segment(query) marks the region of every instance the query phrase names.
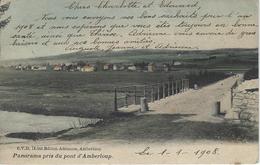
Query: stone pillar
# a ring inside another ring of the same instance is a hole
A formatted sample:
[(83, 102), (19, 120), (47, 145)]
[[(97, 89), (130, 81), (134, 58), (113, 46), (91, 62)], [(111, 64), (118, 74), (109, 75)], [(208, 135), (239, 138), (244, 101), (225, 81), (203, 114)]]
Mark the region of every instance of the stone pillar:
[(220, 101), (218, 101), (214, 103), (213, 106), (212, 112), (212, 116), (216, 116), (220, 114)]
[(148, 102), (147, 104), (147, 99), (144, 97), (143, 96), (140, 100), (141, 109), (140, 110), (141, 112), (145, 112), (149, 111)]

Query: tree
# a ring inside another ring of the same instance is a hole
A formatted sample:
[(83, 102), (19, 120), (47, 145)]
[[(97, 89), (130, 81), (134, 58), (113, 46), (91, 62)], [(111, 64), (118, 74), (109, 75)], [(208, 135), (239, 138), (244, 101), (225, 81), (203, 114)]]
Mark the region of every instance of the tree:
[[(2, 19), (2, 17), (9, 8), (11, 2), (9, 2), (2, 4), (2, 0), (0, 0), (0, 42), (1, 40), (1, 33), (3, 28), (7, 26), (6, 25), (10, 22), (11, 18), (11, 16), (10, 16), (6, 18)], [(0, 43), (0, 59), (1, 57), (1, 41)]]
[(79, 61), (78, 63), (77, 61), (77, 65), (81, 67), (85, 66), (86, 64), (87, 63), (83, 61)]
[(11, 16), (7, 17), (9, 18), (1, 19), (1, 18), (9, 8), (11, 2), (5, 3), (6, 4), (1, 4), (3, 2), (0, 0), (0, 25), (0, 29), (2, 29), (10, 22)]

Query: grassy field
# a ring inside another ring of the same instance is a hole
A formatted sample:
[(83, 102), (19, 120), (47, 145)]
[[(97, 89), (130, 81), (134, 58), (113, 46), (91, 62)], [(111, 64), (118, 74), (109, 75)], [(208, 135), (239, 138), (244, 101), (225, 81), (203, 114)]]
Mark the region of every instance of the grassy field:
[(63, 140), (100, 140), (106, 141), (117, 140), (132, 143), (141, 143), (146, 142), (151, 143), (155, 142), (164, 143), (168, 141), (192, 141), (203, 140), (224, 141), (245, 143), (258, 141), (258, 125), (250, 125), (227, 122), (216, 123), (199, 121), (193, 121), (179, 122), (177, 121), (193, 115), (195, 114), (174, 114), (140, 115), (138, 116), (131, 113), (124, 113), (124, 115), (118, 113), (116, 118), (105, 120), (95, 125), (92, 125), (87, 128), (73, 129), (68, 129), (61, 131), (48, 133), (42, 132), (20, 132), (7, 134), (8, 137), (37, 140), (52, 137), (57, 137)]
[(156, 142), (177, 141), (194, 140), (192, 141), (201, 140), (228, 141), (237, 142), (250, 142), (258, 140), (258, 127), (255, 125), (244, 125), (231, 123), (229, 122), (217, 123), (194, 121), (178, 122), (174, 122), (183, 118), (194, 115), (192, 114), (166, 114), (148, 115), (144, 115), (138, 116), (129, 114), (128, 116), (117, 118), (114, 120), (109, 120), (105, 122), (98, 124), (94, 127), (81, 133), (76, 134), (72, 133), (67, 133), (60, 137), (62, 139), (71, 140), (80, 139), (82, 140), (87, 139), (114, 140), (124, 140), (124, 141), (141, 143), (145, 141), (146, 142)]
[(113, 110), (114, 91), (114, 87), (130, 85), (142, 85), (160, 82), (168, 80), (168, 77), (173, 75), (177, 79), (184, 76), (184, 72), (164, 73), (149, 73), (127, 72), (95, 72), (91, 73), (71, 72), (31, 72), (8, 70), (0, 70), (0, 89), (1, 93), (0, 98), (0, 109), (6, 111), (27, 112), (35, 114), (55, 115), (64, 116), (91, 117), (107, 118)]

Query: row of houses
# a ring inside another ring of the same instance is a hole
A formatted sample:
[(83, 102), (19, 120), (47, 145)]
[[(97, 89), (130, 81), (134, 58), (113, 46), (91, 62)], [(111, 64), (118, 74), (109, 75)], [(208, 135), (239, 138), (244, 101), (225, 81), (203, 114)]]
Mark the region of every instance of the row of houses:
[(178, 62), (172, 63), (174, 64), (160, 63), (144, 63), (146, 62), (132, 64), (122, 63), (113, 64), (109, 63), (109, 64), (99, 62), (95, 63), (84, 63), (80, 62), (78, 63), (72, 63), (52, 64), (46, 64), (30, 65), (26, 65), (18, 64), (20, 65), (10, 66), (10, 67), (16, 70), (35, 71), (60, 71), (77, 72), (77, 71), (81, 72), (85, 72), (106, 71), (122, 71), (151, 72), (167, 72), (172, 70), (177, 66), (182, 64)]

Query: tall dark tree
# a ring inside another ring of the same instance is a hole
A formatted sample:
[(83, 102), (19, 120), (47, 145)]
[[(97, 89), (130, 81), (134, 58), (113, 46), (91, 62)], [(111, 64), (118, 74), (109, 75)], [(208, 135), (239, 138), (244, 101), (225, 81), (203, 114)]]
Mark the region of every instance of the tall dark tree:
[[(6, 25), (10, 22), (11, 18), (11, 16), (10, 16), (6, 18), (2, 18), (2, 15), (3, 17), (5, 13), (9, 8), (11, 2), (3, 3), (2, 4), (2, 0), (0, 0), (0, 42), (1, 40), (1, 33), (3, 28), (7, 26)], [(1, 54), (1, 41), (0, 44), (0, 59), (2, 55)]]
[(0, 29), (2, 29), (10, 22), (11, 16), (10, 16), (7, 18), (3, 19), (1, 18), (9, 8), (11, 2), (10, 2), (3, 4), (2, 5), (2, 1), (0, 0)]

